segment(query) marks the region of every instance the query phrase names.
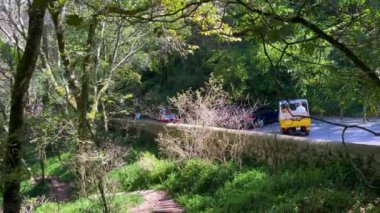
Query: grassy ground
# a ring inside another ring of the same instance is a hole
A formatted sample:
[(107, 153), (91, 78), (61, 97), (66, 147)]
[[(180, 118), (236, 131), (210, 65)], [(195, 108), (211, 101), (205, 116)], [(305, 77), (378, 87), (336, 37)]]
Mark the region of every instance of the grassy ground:
[[(81, 198), (70, 202), (64, 203), (60, 203), (54, 202), (46, 203), (40, 206), (36, 209), (36, 213), (48, 213), (53, 212), (68, 213), (81, 212), (102, 213), (102, 207), (100, 203), (98, 198), (91, 198), (93, 199), (85, 198)], [(126, 212), (126, 210), (142, 202), (141, 196), (137, 195), (116, 195), (108, 198), (108, 204), (111, 212)]]
[[(60, 180), (72, 186), (72, 195), (73, 199), (68, 202), (55, 202), (51, 200), (40, 203), (41, 196), (48, 198), (52, 191), (51, 186), (48, 182), (44, 183), (40, 182), (34, 183), (31, 179), (23, 181), (21, 185), (21, 193), (25, 198), (24, 203), (36, 206), (33, 212), (43, 213), (58, 212), (62, 213), (83, 212), (102, 212), (102, 206), (99, 198), (95, 192), (87, 197), (80, 196), (77, 189), (75, 187), (75, 176), (70, 169), (68, 164), (71, 160), (72, 155), (69, 151), (61, 154), (60, 158), (54, 154), (50, 154), (45, 163), (45, 174), (46, 178), (52, 177), (56, 177)], [(136, 194), (131, 195), (126, 193), (120, 193), (116, 194), (107, 194), (107, 202), (111, 212), (125, 212), (129, 209), (136, 206), (143, 201), (141, 196)], [(39, 161), (29, 155), (28, 164), (30, 171), (34, 178), (41, 178), (41, 170)]]
[(118, 181), (124, 191), (131, 191), (139, 189), (160, 189), (168, 191), (188, 212), (346, 212), (352, 210), (359, 213), (360, 208), (365, 208), (369, 212), (379, 212), (378, 195), (379, 191), (371, 190), (365, 187), (356, 176), (349, 165), (339, 164), (329, 166), (325, 168), (310, 167), (300, 168), (287, 168), (273, 174), (267, 166), (244, 166), (240, 169), (232, 163), (219, 164), (202, 160), (190, 160), (186, 162), (177, 163), (166, 160), (160, 160), (148, 153), (143, 153), (135, 163), (113, 170), (109, 175)]
[[(48, 158), (45, 162), (45, 176), (50, 177), (54, 176), (65, 182), (70, 183), (74, 178), (74, 176), (69, 169), (64, 165), (71, 159), (71, 154), (65, 153), (61, 156), (61, 160), (56, 156), (52, 156)], [(33, 197), (44, 195), (50, 192), (50, 189), (48, 185), (43, 183), (31, 184), (30, 180), (26, 180), (21, 183), (21, 191), (24, 196)], [(41, 171), (40, 167), (39, 162), (34, 162), (36, 163), (31, 164), (31, 174), (35, 177), (41, 177)]]
[[(346, 212), (350, 211), (357, 212), (364, 208), (368, 212), (380, 212), (380, 191), (367, 188), (356, 174), (350, 165), (338, 162), (323, 168), (315, 166), (293, 167), (287, 167), (275, 172), (265, 165), (255, 165), (248, 162), (240, 168), (234, 162), (230, 162), (222, 164), (198, 159), (189, 160), (184, 162), (169, 160), (161, 157), (154, 144), (147, 140), (135, 140), (124, 143), (132, 148), (124, 166), (113, 169), (107, 176), (116, 183), (117, 192), (125, 193), (137, 190), (158, 189), (167, 191), (188, 212)], [(50, 202), (39, 206), (35, 212), (101, 212), (101, 206), (98, 199), (92, 199), (76, 196), (72, 201), (65, 203)], [(61, 155), (62, 162), (55, 156), (51, 156), (46, 162), (46, 176), (55, 176), (68, 183), (75, 180), (73, 174), (63, 165), (70, 160), (70, 153)], [(130, 208), (142, 202), (142, 198), (136, 195), (121, 194), (109, 200), (114, 212), (125, 212)], [(23, 184), (22, 191), (24, 195), (32, 198), (40, 195), (49, 193), (50, 189), (45, 185), (32, 185), (26, 180)], [(33, 174), (39, 174), (39, 169), (37, 161), (32, 167)]]

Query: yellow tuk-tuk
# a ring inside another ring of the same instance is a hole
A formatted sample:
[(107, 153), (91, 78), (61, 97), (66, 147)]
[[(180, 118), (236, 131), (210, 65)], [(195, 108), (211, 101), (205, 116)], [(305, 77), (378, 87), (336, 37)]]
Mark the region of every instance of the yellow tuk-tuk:
[(291, 100), (281, 100), (279, 103), (279, 118), (280, 130), (282, 134), (289, 134), (297, 132), (303, 132), (305, 135), (309, 135), (310, 131), (311, 123), (311, 119), (310, 117), (308, 103), (306, 99), (293, 99)]

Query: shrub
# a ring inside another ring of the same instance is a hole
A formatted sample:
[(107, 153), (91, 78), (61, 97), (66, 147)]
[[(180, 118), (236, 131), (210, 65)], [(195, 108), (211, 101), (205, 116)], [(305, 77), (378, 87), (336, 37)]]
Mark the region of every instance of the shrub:
[(194, 194), (196, 195), (182, 195), (177, 198), (177, 200), (187, 211), (188, 212), (192, 212), (196, 213), (201, 212), (212, 212), (213, 210), (214, 209), (210, 208), (213, 204), (214, 202), (214, 198), (210, 196), (204, 195)]
[(241, 157), (246, 150), (247, 140), (241, 140), (237, 138), (226, 140), (227, 135), (218, 133), (202, 127), (223, 127), (237, 129), (242, 126), (242, 121), (245, 120), (255, 107), (250, 107), (246, 108), (230, 104), (230, 97), (222, 88), (222, 81), (217, 79), (211, 78), (209, 82), (202, 88), (195, 91), (189, 90), (179, 94), (174, 98), (169, 99), (174, 108), (178, 109), (178, 114), (181, 122), (192, 125), (192, 127), (183, 126), (180, 130), (180, 134), (160, 134), (157, 140), (161, 150), (170, 157), (182, 159), (199, 158), (211, 160), (217, 160), (224, 162), (231, 160), (236, 160), (241, 162)]
[(182, 206), (186, 212), (343, 212), (360, 210), (362, 208), (375, 211), (377, 194), (373, 191), (366, 189), (356, 177), (349, 178), (345, 176), (352, 174), (352, 169), (340, 164), (333, 165), (322, 168), (315, 167), (289, 168), (278, 170), (276, 174), (271, 174), (268, 167), (247, 167), (241, 168), (232, 163), (216, 163), (208, 160), (194, 159), (176, 163), (157, 159), (153, 155), (143, 154), (136, 163), (113, 172), (122, 183), (125, 190), (144, 189), (160, 186), (170, 193)]
[(110, 176), (119, 181), (125, 191), (130, 191), (138, 189), (145, 189), (149, 187), (160, 183), (167, 179), (170, 174), (177, 168), (174, 163), (169, 161), (157, 159), (154, 155), (148, 153), (144, 153), (139, 157), (138, 161), (130, 165), (128, 165), (118, 169), (114, 169), (110, 174)]
[(171, 174), (166, 185), (171, 191), (179, 193), (187, 193), (191, 194), (204, 193), (213, 193), (228, 180), (232, 177), (235, 167), (231, 164), (214, 164), (211, 162), (198, 159), (193, 159), (185, 162), (183, 166), (180, 169), (179, 174)]
[(271, 200), (269, 195), (262, 190), (264, 185), (267, 184), (266, 182), (269, 177), (264, 171), (259, 170), (255, 170), (257, 169), (246, 172), (242, 172), (235, 175), (234, 179), (226, 183), (216, 194), (218, 206), (220, 209), (220, 211), (227, 212), (243, 212), (252, 209), (256, 209), (261, 206), (259, 204), (267, 203), (269, 204)]

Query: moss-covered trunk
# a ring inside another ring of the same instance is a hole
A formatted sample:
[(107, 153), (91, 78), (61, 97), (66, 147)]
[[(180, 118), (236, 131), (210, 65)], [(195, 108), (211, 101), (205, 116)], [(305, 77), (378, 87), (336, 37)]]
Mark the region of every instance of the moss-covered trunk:
[(25, 142), (24, 137), (24, 111), (26, 94), (29, 86), (29, 83), (34, 71), (38, 57), (43, 30), (46, 5), (47, 1), (33, 1), (33, 2), (29, 11), (29, 23), (28, 32), (25, 50), (20, 62), (17, 67), (14, 83), (12, 88), (11, 107), (9, 122), (9, 128), (8, 137), (4, 147), (5, 150), (3, 174), (5, 175), (4, 182), (3, 205), (3, 209), (5, 213), (12, 212), (20, 212), (21, 203), (20, 188), (20, 184), (23, 172), (21, 159), (22, 157), (22, 149)]
[(87, 53), (83, 61), (81, 85), (81, 92), (78, 110), (79, 110), (79, 124), (78, 131), (80, 140), (83, 142), (90, 139), (91, 133), (91, 127), (88, 119), (87, 118), (87, 114), (89, 106), (89, 100), (90, 78), (91, 64), (94, 54), (95, 39), (96, 33), (96, 29), (98, 21), (96, 16), (94, 15), (90, 23), (88, 31), (87, 46)]
[(75, 111), (79, 102), (79, 89), (75, 83), (76, 78), (75, 75), (74, 68), (67, 51), (66, 50), (66, 42), (64, 34), (64, 28), (63, 30), (62, 20), (64, 20), (64, 12), (63, 12), (65, 5), (63, 4), (52, 4), (50, 8), (50, 12), (54, 26), (55, 31), (56, 35), (59, 53), (61, 59), (63, 63), (64, 69), (64, 74), (65, 78), (69, 85), (65, 88), (66, 96), (68, 103)]

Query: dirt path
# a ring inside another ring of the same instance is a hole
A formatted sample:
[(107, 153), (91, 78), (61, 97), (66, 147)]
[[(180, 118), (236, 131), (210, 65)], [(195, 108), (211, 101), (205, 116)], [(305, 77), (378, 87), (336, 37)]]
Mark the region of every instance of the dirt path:
[[(66, 202), (72, 199), (72, 194), (71, 192), (72, 186), (68, 183), (62, 181), (57, 177), (52, 176), (54, 177), (47, 177), (45, 178), (46, 184), (50, 185), (51, 192), (49, 195), (49, 199), (56, 202)], [(42, 179), (41, 176), (36, 177), (32, 178), (32, 184), (34, 184), (41, 183)]]
[[(162, 191), (148, 190), (143, 191), (138, 191), (130, 193), (132, 194), (137, 194), (143, 196), (143, 201), (141, 204), (130, 210), (130, 212), (135, 213), (147, 213), (151, 212), (156, 213), (183, 213), (184, 211), (179, 204), (178, 204), (172, 199), (168, 196), (166, 192)], [(66, 202), (72, 199), (72, 186), (68, 183), (62, 181), (57, 177), (50, 177), (45, 179), (50, 186), (51, 190), (50, 199), (56, 202)], [(1, 213), (1, 208), (0, 212)]]
[[(49, 199), (56, 202), (66, 202), (72, 199), (72, 188), (71, 184), (62, 181), (57, 177), (51, 176), (53, 177), (46, 177), (45, 181), (50, 187), (51, 191), (49, 195)], [(37, 176), (39, 177), (35, 177), (32, 179), (32, 183), (35, 184), (40, 183), (42, 180), (41, 176)]]
[(142, 196), (143, 196), (144, 201), (138, 206), (132, 209), (131, 210), (132, 213), (147, 213), (151, 212), (156, 213), (181, 213), (185, 211), (173, 200), (169, 198), (165, 192), (161, 191), (149, 190), (145, 190), (147, 191), (139, 191), (134, 193), (136, 193)]
[(48, 180), (50, 183), (52, 191), (51, 198), (55, 201), (60, 202), (64, 202), (69, 201), (72, 197), (71, 189), (72, 187), (71, 185), (65, 182), (61, 181), (56, 177), (50, 177)]

